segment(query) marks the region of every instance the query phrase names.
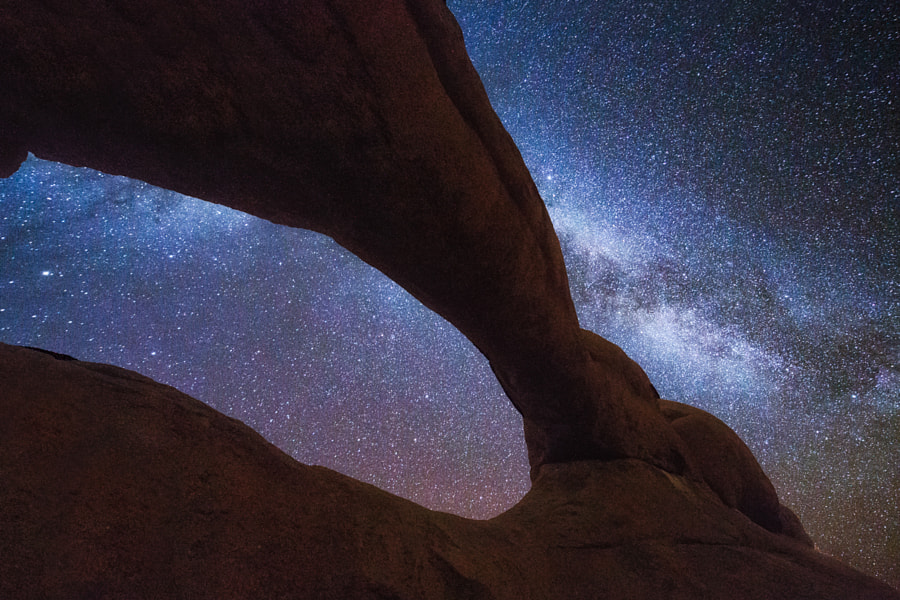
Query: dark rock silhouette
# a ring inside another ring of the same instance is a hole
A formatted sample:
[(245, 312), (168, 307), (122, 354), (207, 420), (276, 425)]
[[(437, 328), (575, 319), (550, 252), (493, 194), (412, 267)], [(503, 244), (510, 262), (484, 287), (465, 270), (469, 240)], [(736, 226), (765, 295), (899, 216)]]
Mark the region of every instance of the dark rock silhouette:
[(238, 596), (411, 597), (532, 597), (608, 593), (614, 596), (740, 597), (841, 597), (848, 588), (890, 598), (880, 585), (816, 554), (748, 450), (726, 426), (700, 410), (661, 401), (641, 368), (612, 343), (578, 327), (559, 244), (530, 174), (497, 117), (467, 56), (459, 28), (443, 2), (434, 0), (364, 3), (335, 0), (84, 2), (0, 0), (0, 175), (13, 173), (29, 150), (39, 157), (126, 175), (282, 223), (323, 232), (392, 278), (460, 329), (484, 353), (523, 420), (535, 488), (517, 507), (492, 522), (475, 523), (431, 512), (335, 474), (295, 464), (238, 424), (136, 374), (22, 350), (4, 351), (4, 448), (3, 543), (5, 584), (13, 593), (28, 581), (41, 581), (48, 596), (76, 588), (82, 597), (130, 595)]
[(636, 598), (899, 599), (888, 587), (821, 554), (794, 539), (766, 531), (726, 505), (705, 486), (634, 459), (544, 465), (526, 497), (509, 511), (490, 521), (473, 521), (432, 511), (329, 470), (297, 463), (244, 425), (175, 390), (129, 371), (106, 365), (56, 359), (46, 353), (0, 344), (0, 412), (0, 474), (0, 597), (24, 600), (42, 598), (357, 598), (426, 600), (432, 598)]
[(684, 404), (663, 400), (661, 404), (664, 415), (687, 444), (691, 461), (700, 471), (703, 480), (718, 496), (725, 505), (738, 510), (755, 522), (770, 531), (790, 536), (812, 547), (813, 543), (805, 532), (799, 520), (790, 509), (781, 505), (774, 487), (766, 476), (750, 450), (733, 430), (720, 420), (705, 411)]

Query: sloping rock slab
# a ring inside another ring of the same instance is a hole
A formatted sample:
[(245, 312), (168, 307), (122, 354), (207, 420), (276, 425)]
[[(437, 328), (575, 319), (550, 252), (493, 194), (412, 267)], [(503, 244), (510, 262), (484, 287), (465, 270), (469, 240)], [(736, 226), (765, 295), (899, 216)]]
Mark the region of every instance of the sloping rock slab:
[(0, 345), (0, 598), (33, 598), (619, 598), (857, 598), (900, 599), (894, 590), (786, 537), (767, 532), (692, 483), (635, 460), (545, 465), (531, 490), (515, 508), (490, 521), (473, 521), (429, 510), (329, 470), (297, 463), (244, 425), (167, 386), (121, 368), (57, 358), (43, 351)]

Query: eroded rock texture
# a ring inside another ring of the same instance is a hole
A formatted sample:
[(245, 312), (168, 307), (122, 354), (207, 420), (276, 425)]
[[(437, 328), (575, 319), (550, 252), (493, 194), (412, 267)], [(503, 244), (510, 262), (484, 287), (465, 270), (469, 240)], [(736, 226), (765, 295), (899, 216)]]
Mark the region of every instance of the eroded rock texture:
[(473, 521), (432, 511), (326, 469), (298, 464), (244, 425), (167, 386), (120, 368), (57, 358), (47, 353), (0, 344), (0, 441), (0, 597), (24, 600), (51, 598), (229, 598), (514, 599), (603, 598), (616, 599), (900, 599), (900, 594), (791, 538), (770, 533), (720, 501), (708, 488), (635, 459), (544, 465), (526, 497), (509, 512), (489, 521)]

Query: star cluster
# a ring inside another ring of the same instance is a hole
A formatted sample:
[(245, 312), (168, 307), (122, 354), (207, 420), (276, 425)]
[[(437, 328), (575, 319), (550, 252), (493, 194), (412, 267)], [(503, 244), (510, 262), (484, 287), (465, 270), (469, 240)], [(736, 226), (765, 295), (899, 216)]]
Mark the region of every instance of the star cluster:
[[(581, 323), (620, 345), (645, 368), (662, 396), (700, 406), (723, 419), (751, 446), (785, 502), (798, 513), (820, 549), (900, 586), (900, 260), (900, 114), (900, 14), (890, 3), (663, 2), (449, 1), (466, 35), (467, 46), (496, 110), (518, 145), (544, 197), (560, 238)], [(321, 235), (283, 227), (134, 181), (31, 159), (11, 178), (0, 182), (0, 341), (35, 346), (137, 370), (239, 418), (302, 462), (325, 465), (436, 509), (478, 518), (490, 517), (513, 505), (529, 488), (521, 420), (505, 398), (485, 361), (463, 336), (387, 279)]]

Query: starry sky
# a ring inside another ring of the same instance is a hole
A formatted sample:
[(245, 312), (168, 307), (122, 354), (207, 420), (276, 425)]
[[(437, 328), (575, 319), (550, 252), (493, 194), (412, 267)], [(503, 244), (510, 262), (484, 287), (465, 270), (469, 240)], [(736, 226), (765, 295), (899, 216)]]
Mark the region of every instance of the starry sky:
[[(643, 366), (663, 397), (703, 407), (731, 425), (751, 447), (786, 503), (797, 512), (820, 549), (900, 587), (900, 128), (900, 8), (889, 2), (733, 1), (577, 2), (558, 0), (451, 0), (472, 57), (498, 114), (522, 152), (558, 230), (581, 323), (618, 344)], [(303, 463), (324, 465), (430, 507), (474, 518), (490, 518), (514, 504), (530, 487), (521, 423), (481, 356), (462, 335), (392, 282), (321, 235), (285, 227), (127, 179), (30, 158), (15, 176), (0, 182), (0, 341), (39, 347), (129, 368), (175, 387), (248, 424)]]

